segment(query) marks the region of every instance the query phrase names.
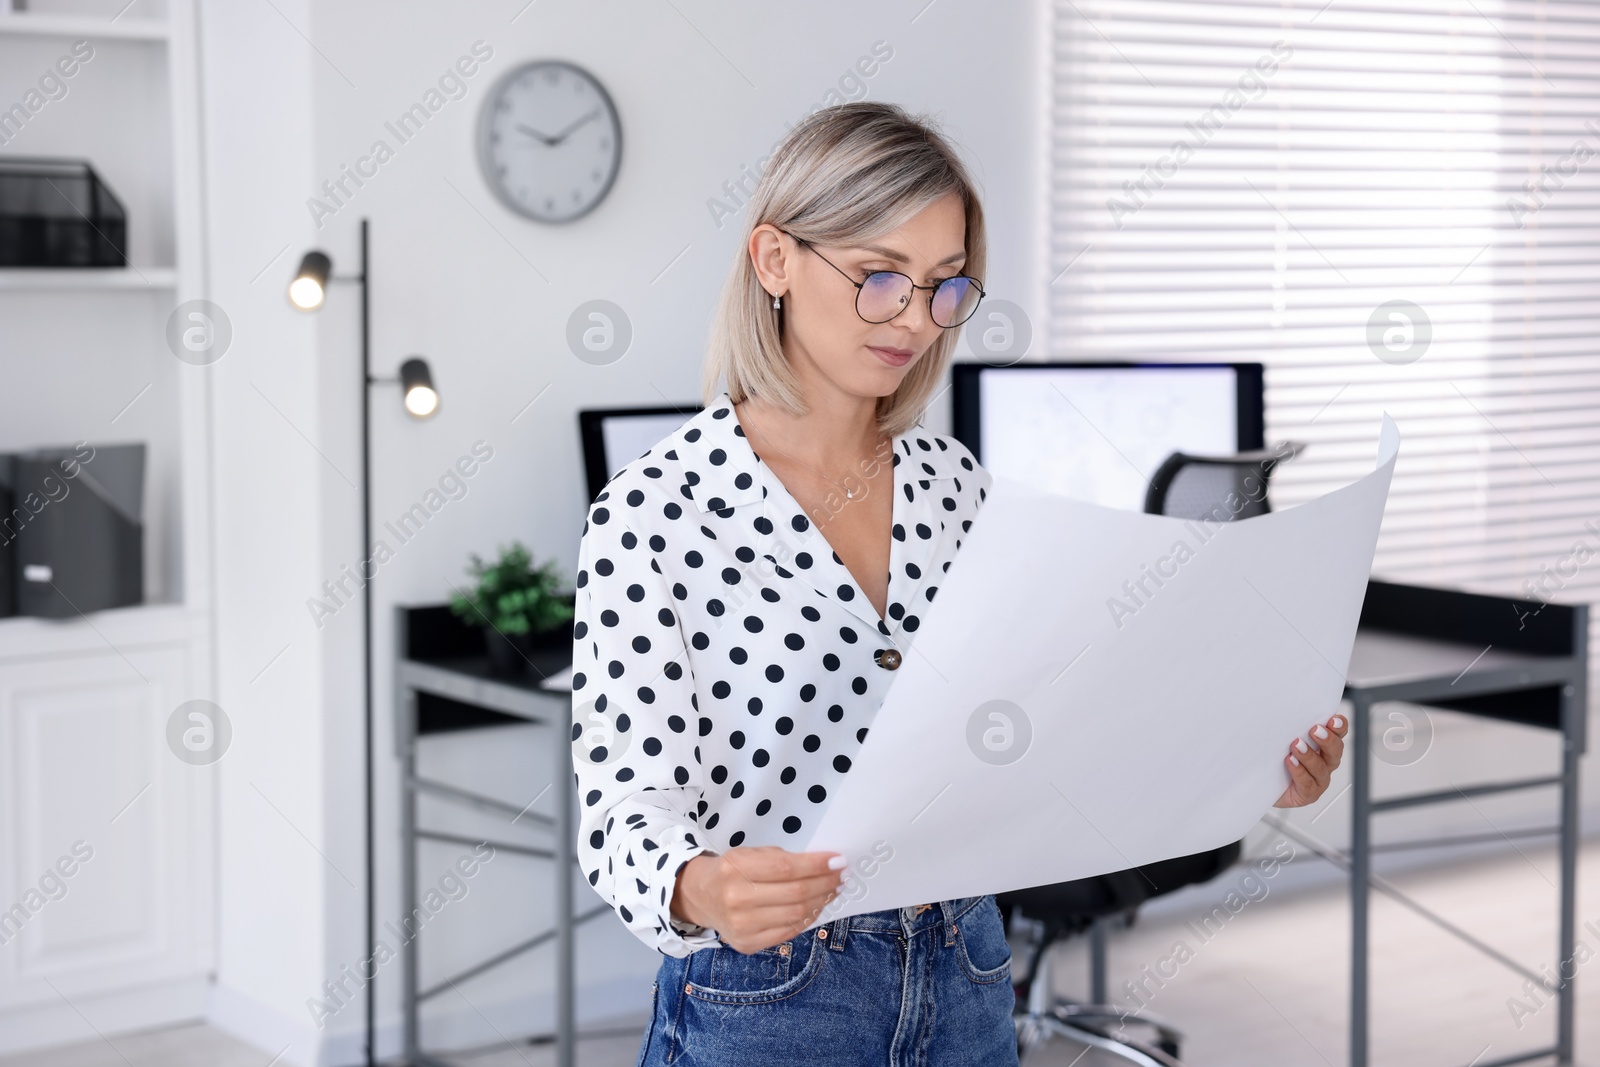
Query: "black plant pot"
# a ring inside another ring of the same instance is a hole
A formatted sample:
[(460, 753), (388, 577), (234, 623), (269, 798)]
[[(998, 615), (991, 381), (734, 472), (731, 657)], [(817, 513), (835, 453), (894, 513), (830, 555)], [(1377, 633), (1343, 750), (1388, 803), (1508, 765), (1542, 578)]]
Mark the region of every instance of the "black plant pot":
[(500, 633), (492, 628), (484, 628), (484, 633), (490, 673), (498, 677), (515, 678), (527, 673), (535, 640), (533, 633), (508, 635)]

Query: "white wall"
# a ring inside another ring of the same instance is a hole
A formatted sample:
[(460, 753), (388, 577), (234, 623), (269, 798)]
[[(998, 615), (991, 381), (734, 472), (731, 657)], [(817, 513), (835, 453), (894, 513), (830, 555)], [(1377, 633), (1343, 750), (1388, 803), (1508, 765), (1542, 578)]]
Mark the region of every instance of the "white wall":
[(273, 5), (204, 4), (201, 13), (210, 294), (233, 322), (233, 346), (213, 369), (218, 700), (235, 726), (232, 747), (220, 765), (218, 973), (212, 1015), (218, 1023), (273, 1051), (294, 1042), (287, 1059), (312, 1063), (315, 1034), (302, 1002), (322, 980), (327, 930), (335, 924), (326, 897), (341, 887), (353, 908), (360, 897), (331, 869), (335, 865), (360, 886), (358, 854), (328, 841), (323, 766), (330, 759), (358, 768), (354, 753), (328, 753), (324, 672), (336, 669), (328, 648), (306, 630), (298, 593), (319, 570), (342, 514), (323, 500), (331, 469), (301, 434), (319, 442), (328, 354), (317, 341), (315, 320), (293, 314), (285, 303), (283, 274), (306, 239), (302, 209), (292, 195), (314, 174), (314, 56), (282, 20), (308, 24), (308, 2), (289, 0)]
[[(235, 347), (218, 367), (217, 435), (220, 700), (238, 730), (224, 779), (217, 1021), (298, 1063), (356, 1061), (364, 1010), (359, 997), (317, 1033), (305, 1005), (326, 979), (362, 958), (360, 618), (354, 605), (316, 628), (305, 602), (359, 554), (359, 449), (356, 291), (336, 287), (323, 314), (310, 319), (288, 307), (282, 291), (303, 249), (327, 248), (340, 272), (354, 269), (358, 218), (371, 217), (374, 371), (386, 375), (413, 352), (428, 357), (443, 404), (425, 424), (405, 419), (386, 386), (374, 394), (374, 515), (379, 524), (409, 507), (479, 438), (495, 456), (378, 574), (376, 600), (380, 921), (398, 915), (397, 798), (388, 679), (393, 604), (442, 601), (472, 552), (518, 538), (571, 573), (587, 495), (579, 462), (576, 410), (588, 406), (694, 401), (710, 310), (735, 251), (736, 219), (718, 227), (708, 206), (881, 40), (894, 54), (865, 84), (865, 96), (939, 114), (983, 186), (990, 228), (989, 292), (1033, 310), (1040, 138), (1035, 6), (828, 2), (808, 5), (560, 3), (321, 5), (281, 0), (274, 7), (209, 0), (203, 6), (213, 293), (234, 321)], [(490, 195), (474, 162), (473, 127), (492, 82), (522, 61), (566, 57), (600, 77), (619, 108), (624, 129), (622, 172), (604, 204), (581, 222), (554, 228), (515, 218)], [(501, 854), (446, 913), (423, 982), (456, 963), (540, 929), (549, 865)], [(509, 1032), (548, 1011), (547, 953), (540, 950), (495, 979), (476, 980), (429, 1011), (431, 1041), (494, 1040), (478, 1009)], [(438, 739), (426, 766), (524, 803), (546, 785), (547, 748), (525, 727)], [(580, 934), (581, 1012), (602, 1014), (640, 1006), (659, 957), (603, 919)], [(636, 333), (628, 355), (607, 368), (583, 364), (565, 348), (565, 322), (576, 305), (600, 297), (624, 307)], [(480, 39), (494, 54), (409, 144), (400, 145), (385, 128)], [(319, 230), (305, 201), (382, 137), (397, 151)], [(399, 963), (378, 971), (382, 1055), (395, 1051)], [(419, 877), (431, 882), (462, 849), (436, 844), (423, 853)], [(425, 808), (469, 832), (488, 833), (484, 821)], [(599, 901), (579, 880), (580, 908)]]

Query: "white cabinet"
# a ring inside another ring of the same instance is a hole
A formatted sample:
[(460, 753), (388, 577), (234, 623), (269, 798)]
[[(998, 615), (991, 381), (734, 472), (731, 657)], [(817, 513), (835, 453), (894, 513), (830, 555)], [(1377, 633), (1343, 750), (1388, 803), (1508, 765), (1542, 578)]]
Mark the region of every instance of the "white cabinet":
[[(70, 647), (59, 654), (0, 661), (0, 925), (0, 1047), (22, 1047), (89, 1033), (85, 1022), (56, 1035), (62, 1010), (115, 1028), (116, 996), (137, 992), (141, 1012), (170, 1017), (196, 1017), (204, 1006), (196, 993), (209, 971), (211, 940), (213, 767), (181, 761), (168, 747), (168, 718), (191, 696), (194, 677), (181, 611), (136, 609), (95, 616), (96, 626), (9, 620), (0, 630), (28, 631)], [(151, 1007), (151, 992), (165, 988), (171, 992), (164, 1007)], [(13, 645), (27, 643), (27, 634), (13, 633)]]

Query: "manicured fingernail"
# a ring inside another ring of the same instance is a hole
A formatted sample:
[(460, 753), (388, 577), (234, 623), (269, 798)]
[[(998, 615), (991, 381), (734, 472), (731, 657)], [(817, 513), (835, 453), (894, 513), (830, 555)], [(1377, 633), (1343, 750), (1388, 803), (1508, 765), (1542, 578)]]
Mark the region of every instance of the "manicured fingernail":
[(1315, 737), (1321, 739), (1326, 739), (1329, 735), (1327, 729), (1320, 725), (1315, 728), (1313, 732)]
[(1295, 746), (1302, 752), (1307, 752), (1309, 749), (1307, 742), (1303, 739), (1296, 739)]
[(1344, 719), (1340, 716), (1333, 717), (1332, 724), (1335, 729), (1343, 728), (1344, 724)]
[(842, 855), (837, 855), (830, 858), (828, 862), (828, 867), (833, 870), (838, 870), (844, 868), (847, 864), (847, 858)]
[(1294, 765), (1299, 766), (1300, 762), (1297, 757), (1291, 754), (1289, 758)]

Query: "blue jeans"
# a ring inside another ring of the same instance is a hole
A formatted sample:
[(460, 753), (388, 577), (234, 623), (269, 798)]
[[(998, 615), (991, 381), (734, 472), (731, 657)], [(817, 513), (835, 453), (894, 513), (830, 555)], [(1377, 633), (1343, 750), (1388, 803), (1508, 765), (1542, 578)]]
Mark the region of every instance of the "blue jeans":
[(1017, 1064), (1009, 949), (995, 897), (988, 895), (853, 915), (806, 931), (784, 943), (746, 955), (722, 943), (681, 957), (663, 956), (652, 994), (652, 1017), (641, 1046), (637, 1067), (818, 1067), (1002, 1067)]

